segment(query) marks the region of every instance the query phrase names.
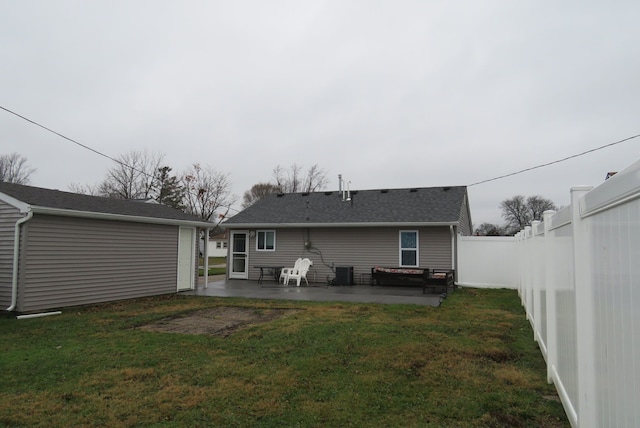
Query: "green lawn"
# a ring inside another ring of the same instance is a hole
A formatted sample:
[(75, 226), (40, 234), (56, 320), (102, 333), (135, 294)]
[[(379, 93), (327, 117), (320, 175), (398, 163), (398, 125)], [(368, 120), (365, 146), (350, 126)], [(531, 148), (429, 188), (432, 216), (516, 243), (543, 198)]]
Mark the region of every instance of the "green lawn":
[[(227, 259), (225, 258), (227, 257), (209, 257), (209, 265), (217, 265), (226, 264)], [(204, 258), (200, 256), (199, 261), (199, 265), (202, 266), (204, 265)]]
[[(209, 275), (222, 275), (226, 274), (226, 257), (209, 257), (209, 261), (208, 263), (209, 267), (208, 271)], [(199, 266), (204, 267), (204, 258), (200, 257), (199, 260)], [(204, 276), (204, 269), (199, 269), (199, 276)], [(225, 267), (210, 267), (214, 265), (225, 265)]]
[[(216, 275), (222, 275), (226, 274), (226, 268), (220, 267), (209, 267), (208, 272), (209, 276)], [(204, 269), (199, 269), (199, 276), (204, 276)]]
[[(245, 300), (173, 295), (63, 311), (63, 315), (23, 320), (0, 318), (0, 371), (0, 424), (7, 426), (135, 426), (314, 427), (318, 426), (487, 427), (569, 427), (553, 386), (546, 383), (545, 366), (515, 291), (462, 289), (452, 294), (440, 308), (406, 305), (391, 305)], [(137, 327), (163, 318), (184, 316), (194, 311), (218, 306), (251, 308), (259, 312), (285, 308), (298, 310), (280, 319), (250, 326), (226, 337), (151, 332)]]

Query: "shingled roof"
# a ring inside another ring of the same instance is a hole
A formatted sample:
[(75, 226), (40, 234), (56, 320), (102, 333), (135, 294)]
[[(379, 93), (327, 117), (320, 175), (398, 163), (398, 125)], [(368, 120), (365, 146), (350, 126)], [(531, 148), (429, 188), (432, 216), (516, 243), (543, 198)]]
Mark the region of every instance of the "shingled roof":
[(467, 194), (465, 185), (455, 187), (440, 187), (368, 190), (351, 191), (351, 201), (343, 200), (343, 193), (335, 191), (304, 193), (270, 194), (223, 223), (227, 227), (262, 227), (275, 226), (284, 227), (313, 226), (317, 227), (340, 226), (378, 226), (388, 224), (439, 225), (458, 224)]
[[(205, 227), (210, 224), (203, 221), (198, 217), (181, 211), (165, 205), (154, 203), (147, 203), (140, 201), (123, 200), (93, 196), (4, 182), (0, 182), (0, 199), (14, 205), (24, 205), (24, 208), (37, 213), (68, 215), (80, 217), (90, 217), (99, 216), (104, 218), (133, 219), (140, 221), (146, 219), (150, 222), (171, 223), (188, 223), (194, 226)], [(13, 199), (5, 198), (3, 194)]]

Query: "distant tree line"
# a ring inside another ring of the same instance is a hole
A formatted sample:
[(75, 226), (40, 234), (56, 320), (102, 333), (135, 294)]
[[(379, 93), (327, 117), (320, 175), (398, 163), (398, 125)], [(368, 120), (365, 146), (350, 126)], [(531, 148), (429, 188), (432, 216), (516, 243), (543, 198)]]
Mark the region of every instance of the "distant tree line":
[(528, 226), (534, 221), (541, 221), (545, 210), (557, 210), (556, 205), (550, 200), (537, 195), (526, 198), (522, 195), (518, 195), (501, 202), (499, 207), (506, 222), (504, 225), (497, 225), (490, 223), (482, 223), (475, 231), (475, 235), (492, 236), (511, 236)]
[[(195, 215), (205, 221), (210, 221), (218, 225), (229, 213), (237, 198), (231, 191), (231, 185), (228, 175), (194, 162), (183, 174), (175, 174), (167, 163), (163, 154), (132, 150), (115, 158), (116, 162), (107, 172), (104, 179), (96, 185), (71, 184), (70, 188), (73, 192), (119, 199), (152, 200)], [(316, 164), (305, 170), (296, 163), (287, 168), (277, 166), (273, 169), (271, 181), (257, 183), (244, 193), (242, 207), (246, 208), (269, 194), (319, 191), (327, 186), (326, 171)], [(507, 236), (515, 234), (536, 220), (541, 221), (544, 211), (557, 209), (556, 205), (550, 200), (537, 195), (528, 197), (518, 195), (501, 202), (499, 207), (506, 224), (483, 223), (475, 229), (475, 234), (489, 236)], [(0, 155), (0, 181), (26, 185), (35, 170), (29, 166), (25, 157), (16, 153)]]
[(181, 174), (175, 174), (166, 161), (164, 154), (133, 150), (115, 158), (116, 162), (107, 172), (104, 179), (95, 185), (70, 184), (70, 188), (73, 192), (118, 199), (139, 200), (152, 200), (195, 215), (203, 220), (219, 224), (221, 219), (225, 217), (237, 199), (231, 192), (231, 184), (227, 175), (216, 170), (209, 166), (204, 167), (196, 162)]
[[(107, 171), (103, 180), (94, 185), (73, 183), (69, 187), (73, 192), (117, 199), (138, 200), (152, 200), (195, 215), (202, 219), (219, 225), (224, 218), (228, 217), (232, 206), (237, 202), (237, 197), (231, 193), (231, 183), (227, 174), (222, 173), (209, 166), (205, 166), (195, 163), (181, 174), (176, 174), (166, 161), (164, 154), (133, 150), (115, 157), (115, 164)], [(309, 192), (320, 190), (327, 186), (326, 171), (315, 164), (305, 171), (300, 165), (294, 164), (285, 169), (279, 165), (273, 169), (271, 181), (257, 184), (245, 192), (242, 206), (246, 208), (268, 194), (276, 193)], [(29, 184), (31, 175), (35, 170), (27, 164), (27, 159), (16, 153), (8, 155), (0, 155), (0, 180), (20, 184)]]

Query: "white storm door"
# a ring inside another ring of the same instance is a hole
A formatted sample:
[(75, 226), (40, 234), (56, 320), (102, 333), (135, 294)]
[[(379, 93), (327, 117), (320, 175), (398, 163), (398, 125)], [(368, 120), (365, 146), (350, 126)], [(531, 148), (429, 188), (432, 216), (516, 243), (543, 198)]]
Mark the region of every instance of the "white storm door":
[(194, 288), (195, 251), (195, 242), (196, 232), (194, 228), (180, 228), (179, 233), (178, 256), (177, 291), (190, 290)]
[(249, 251), (248, 242), (248, 232), (240, 232), (232, 231), (230, 236), (231, 246), (231, 255), (229, 279), (248, 279), (248, 266), (249, 258), (248, 249)]

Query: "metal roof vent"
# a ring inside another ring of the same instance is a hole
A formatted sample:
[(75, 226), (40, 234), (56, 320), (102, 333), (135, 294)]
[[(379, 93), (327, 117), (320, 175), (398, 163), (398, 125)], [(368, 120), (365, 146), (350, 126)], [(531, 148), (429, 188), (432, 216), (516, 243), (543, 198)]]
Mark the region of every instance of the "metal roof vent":
[[(339, 183), (340, 192), (342, 195), (342, 200), (345, 201), (351, 201), (351, 197), (350, 186), (351, 182), (350, 181), (346, 181), (343, 179), (341, 173), (339, 176)], [(345, 185), (346, 182), (346, 187)]]

